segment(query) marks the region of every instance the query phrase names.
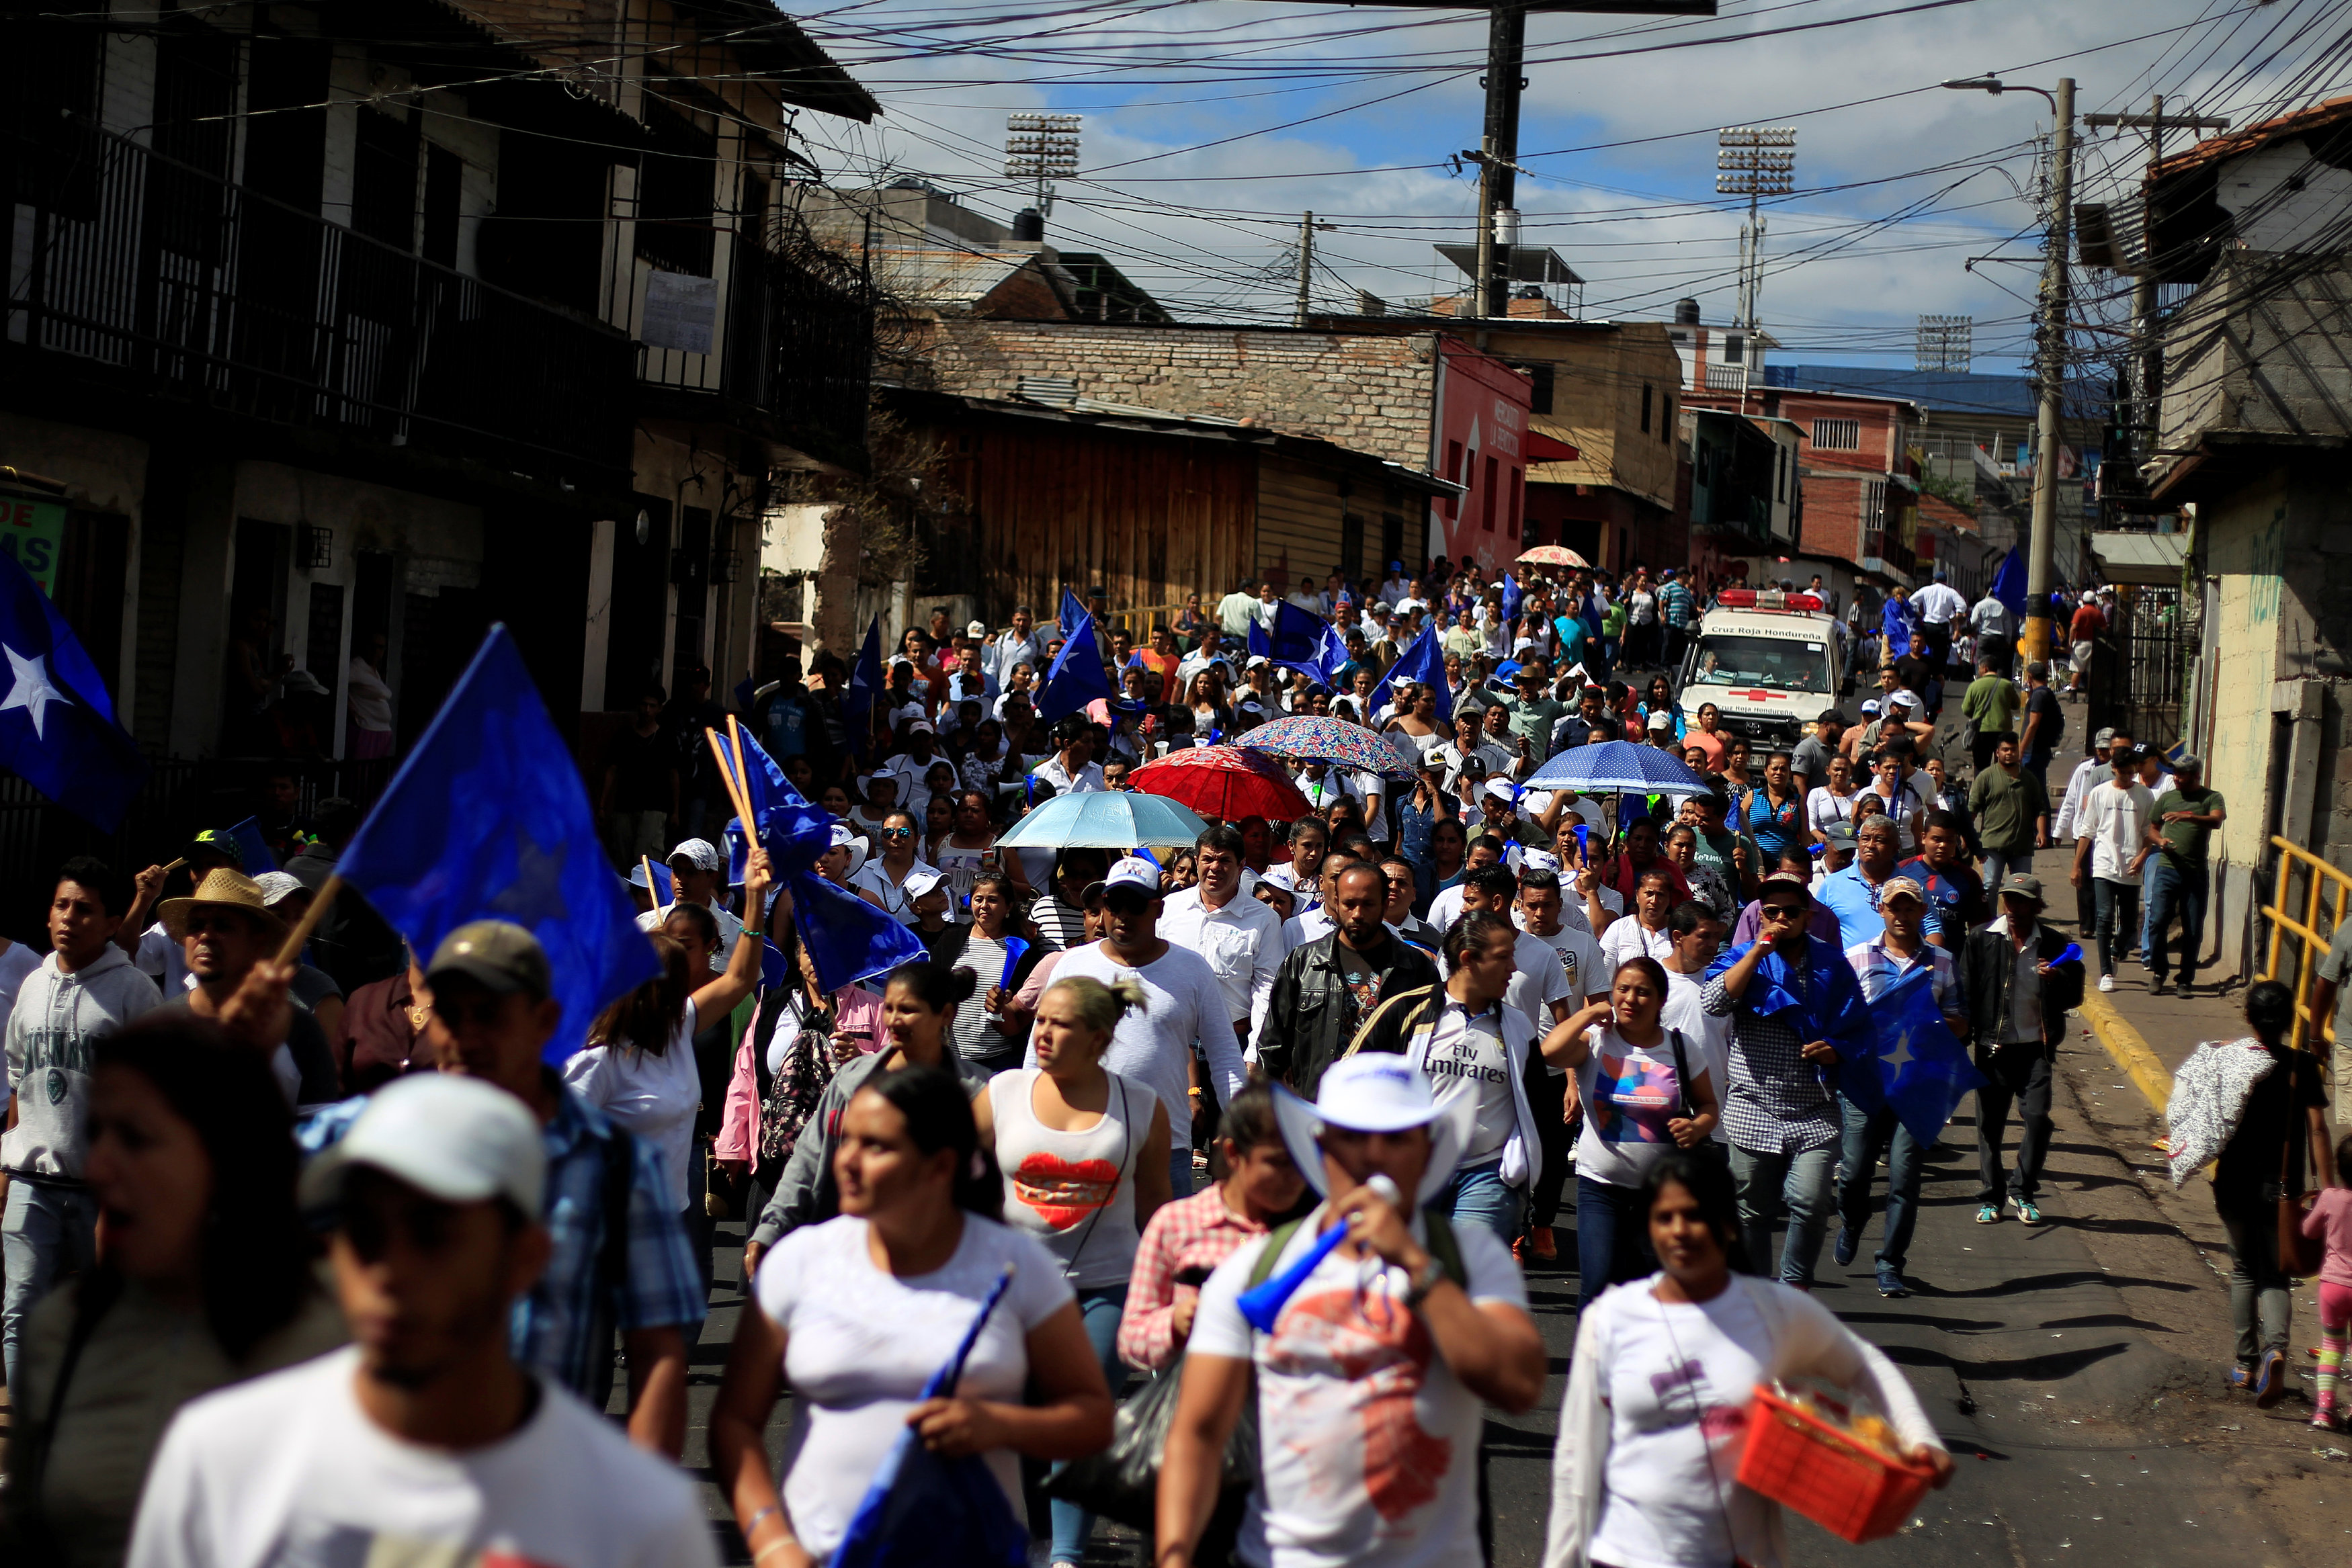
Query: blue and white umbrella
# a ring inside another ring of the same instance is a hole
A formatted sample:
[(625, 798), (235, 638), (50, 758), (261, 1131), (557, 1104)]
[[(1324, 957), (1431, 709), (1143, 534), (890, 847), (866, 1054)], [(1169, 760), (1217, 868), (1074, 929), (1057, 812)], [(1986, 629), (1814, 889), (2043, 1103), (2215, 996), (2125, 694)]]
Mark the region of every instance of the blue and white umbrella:
[(1154, 848), (1191, 846), (1207, 827), (1204, 820), (1181, 803), (1159, 795), (1127, 791), (1092, 791), (1059, 794), (1026, 814), (997, 841), (1003, 848), (1066, 848), (1090, 847), (1126, 851), (1141, 845)]
[(1607, 741), (1569, 748), (1549, 759), (1524, 782), (1528, 789), (1569, 789), (1582, 794), (1643, 793), (1704, 793), (1711, 788), (1708, 780), (1679, 758), (1663, 748), (1621, 741)]

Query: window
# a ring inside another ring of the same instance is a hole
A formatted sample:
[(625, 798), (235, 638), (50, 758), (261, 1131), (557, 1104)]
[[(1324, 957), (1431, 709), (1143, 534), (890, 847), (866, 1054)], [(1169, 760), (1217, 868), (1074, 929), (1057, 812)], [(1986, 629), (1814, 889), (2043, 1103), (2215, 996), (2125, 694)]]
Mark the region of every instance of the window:
[(1483, 483), (1480, 498), (1481, 524), (1483, 531), (1494, 532), (1496, 523), (1498, 477), (1498, 460), (1491, 455), (1484, 458)]
[(713, 277), (716, 138), (682, 114), (649, 96), (646, 103), (646, 129), (658, 150), (644, 153), (639, 176), (635, 231), (637, 255), (694, 277)]
[(1814, 447), (1824, 450), (1854, 451), (1859, 449), (1859, 421), (1853, 419), (1817, 419), (1812, 423), (1811, 444)]
[(1884, 558), (1884, 531), (1886, 504), (1886, 485), (1882, 481), (1870, 481), (1863, 486), (1860, 518), (1861, 547), (1858, 555), (1866, 559)]
[(1342, 515), (1339, 569), (1343, 576), (1349, 580), (1361, 580), (1364, 576), (1363, 558), (1364, 550), (1364, 520), (1361, 516), (1349, 512)]
[(1662, 443), (1671, 445), (1675, 440), (1675, 425), (1673, 399), (1669, 393), (1662, 399), (1663, 414), (1660, 432)]
[(456, 153), (428, 142), (425, 151), (425, 168), (423, 253), (427, 260), (455, 269), (457, 260), (460, 202), (463, 164)]
[(1745, 365), (1747, 340), (1740, 334), (1728, 334), (1723, 340), (1721, 361), (1728, 365)]
[(352, 204), (352, 228), (404, 253), (415, 248), (419, 165), (419, 135), (414, 124), (404, 115), (397, 117), (371, 108), (358, 112)]
[(1508, 538), (1517, 538), (1520, 535), (1525, 490), (1525, 474), (1523, 468), (1514, 467), (1511, 471), (1511, 484), (1507, 530)]
[(1513, 368), (1525, 373), (1530, 381), (1530, 413), (1547, 415), (1553, 412), (1555, 366), (1548, 362), (1527, 362), (1508, 361)]
[[(1459, 441), (1449, 441), (1443, 477), (1456, 485), (1464, 483), (1464, 444)], [(1449, 497), (1444, 503), (1445, 515), (1449, 521), (1459, 518), (1461, 497)]]
[(1642, 390), (1640, 417), (1640, 431), (1643, 434), (1651, 433), (1653, 426), (1653, 408), (1654, 390), (1651, 384), (1643, 383)]

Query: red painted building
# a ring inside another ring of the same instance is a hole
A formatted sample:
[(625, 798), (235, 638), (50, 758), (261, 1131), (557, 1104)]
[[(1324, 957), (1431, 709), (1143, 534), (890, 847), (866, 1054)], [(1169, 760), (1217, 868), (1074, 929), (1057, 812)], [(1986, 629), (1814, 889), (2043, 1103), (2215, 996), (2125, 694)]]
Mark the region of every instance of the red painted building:
[(1913, 432), (1924, 418), (1918, 406), (1908, 400), (1839, 392), (1811, 392), (1752, 385), (1743, 393), (1685, 390), (1685, 404), (1766, 414), (1789, 421), (1797, 428), (1801, 512), (1801, 553), (1854, 562), (1864, 577), (1909, 586), (1923, 573), (1916, 555), (1919, 502), (1917, 462), (1908, 454)]
[(1431, 466), (1437, 476), (1467, 487), (1461, 498), (1431, 501), (1427, 553), (1477, 562), (1490, 569), (1508, 563), (1521, 551), (1527, 497), (1526, 472), (1531, 443), (1550, 441), (1529, 431), (1530, 378), (1499, 361), (1452, 339), (1439, 338), (1440, 363)]

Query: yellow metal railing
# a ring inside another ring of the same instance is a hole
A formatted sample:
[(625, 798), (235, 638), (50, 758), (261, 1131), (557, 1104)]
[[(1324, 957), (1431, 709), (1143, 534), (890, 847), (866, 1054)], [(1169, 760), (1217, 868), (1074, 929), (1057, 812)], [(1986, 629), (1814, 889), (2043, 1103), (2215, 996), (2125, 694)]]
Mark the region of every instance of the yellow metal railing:
[[(2315, 1026), (2319, 1038), (2332, 1044), (2336, 1038), (2333, 1018), (2315, 1018), (2308, 1005), (2318, 958), (2328, 950), (2335, 932), (2343, 926), (2348, 906), (2352, 906), (2352, 876), (2279, 836), (2269, 841), (2281, 853), (2273, 904), (2265, 905), (2261, 913), (2272, 923), (2264, 979), (2281, 979), (2283, 953), (2290, 936), (2294, 940), (2293, 986), (2295, 1006), (2294, 1045), (2307, 1048), (2307, 1025)], [(2292, 896), (2293, 880), (2298, 869), (2305, 874), (2300, 899)], [(2323, 895), (2329, 895), (2327, 930), (2320, 930)], [(2296, 903), (2302, 907), (2300, 919), (2286, 911)]]

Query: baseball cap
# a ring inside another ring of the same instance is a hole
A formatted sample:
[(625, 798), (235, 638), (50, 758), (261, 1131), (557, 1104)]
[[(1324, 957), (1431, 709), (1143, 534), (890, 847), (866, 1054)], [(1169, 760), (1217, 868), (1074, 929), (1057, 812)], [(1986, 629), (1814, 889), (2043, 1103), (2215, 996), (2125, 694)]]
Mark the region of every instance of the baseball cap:
[(1160, 868), (1152, 862), (1140, 856), (1131, 855), (1123, 858), (1114, 864), (1106, 875), (1103, 884), (1106, 892), (1123, 886), (1138, 887), (1155, 896), (1159, 894), (1161, 885)]
[(935, 727), (929, 720), (919, 718), (909, 721), (907, 727), (909, 735), (916, 733), (936, 734)]
[(1906, 896), (1924, 904), (1926, 901), (1924, 893), (1918, 883), (1909, 877), (1892, 877), (1879, 886), (1878, 893), (1879, 903), (1883, 905), (1887, 900), (1898, 896)]
[(503, 920), (483, 920), (465, 924), (442, 939), (425, 972), (428, 988), (444, 977), (459, 976), (499, 994), (527, 993), (542, 998), (550, 994), (551, 982), (549, 960), (536, 937), (521, 925)]
[(476, 1078), (430, 1072), (404, 1075), (376, 1091), (340, 1142), (312, 1160), (301, 1177), (300, 1193), (305, 1208), (326, 1207), (337, 1201), (349, 1174), (355, 1166), (379, 1170), (445, 1203), (469, 1204), (504, 1197), (534, 1221), (541, 1216), (544, 1190), (546, 1157), (542, 1131), (517, 1096)]
[(1673, 716), (1663, 709), (1650, 714), (1647, 722), (1647, 727), (1652, 730), (1672, 729)]
[(1767, 893), (1775, 888), (1790, 889), (1801, 893), (1809, 902), (1811, 896), (1810, 883), (1806, 877), (1791, 870), (1776, 870), (1762, 879), (1761, 893)]
[(1821, 831), (1831, 848), (1845, 850), (1858, 849), (1858, 838), (1854, 828), (1850, 821), (1841, 821), (1829, 825)]
[(978, 619), (969, 622), (966, 628), (966, 635), (982, 639), (988, 635), (988, 626)]
[(1514, 784), (1506, 779), (1496, 778), (1492, 779), (1486, 785), (1485, 793), (1507, 804), (1515, 802), (1517, 791)]
[(683, 859), (690, 862), (695, 869), (702, 871), (716, 871), (724, 868), (725, 862), (717, 848), (707, 840), (692, 838), (681, 841), (671, 850), (666, 860), (672, 862)]
[(1881, 705), (1876, 699), (1866, 699), (1861, 704), (1860, 710), (1864, 715), (1877, 715), (1881, 710)]
[(2146, 743), (2137, 743), (2131, 747), (2126, 755), (2129, 759), (2135, 762), (2144, 761), (2155, 755), (2154, 748)]
[(199, 854), (209, 854), (225, 858), (230, 865), (242, 869), (243, 860), (242, 849), (237, 840), (226, 830), (206, 829), (197, 832), (188, 845), (184, 858), (194, 859)]
[(2045, 902), (2041, 881), (2038, 877), (2028, 873), (2014, 873), (2006, 876), (2000, 883), (2000, 893), (2002, 897), (2018, 896), (2030, 899), (2039, 905)]
[(1918, 707), (1920, 700), (1913, 694), (1906, 691), (1897, 691), (1887, 699), (1889, 706), (1897, 708), (1909, 709)]
[(936, 871), (919, 870), (909, 873), (900, 886), (910, 899), (922, 896), (942, 886), (946, 881), (945, 875)]
[(2171, 758), (2170, 766), (2175, 773), (2202, 772), (2203, 760), (2195, 754), (2185, 752)]
[(1253, 654), (1245, 661), (1244, 668), (1247, 670), (1270, 665), (1272, 662), (1268, 656), (1261, 654)]
[(2115, 732), (2112, 727), (2101, 728), (2095, 733), (2093, 738), (2094, 748), (2104, 750), (2109, 747), (2114, 739)]
[(265, 907), (273, 907), (291, 894), (306, 890), (300, 881), (289, 873), (279, 872), (268, 872), (254, 879)]

